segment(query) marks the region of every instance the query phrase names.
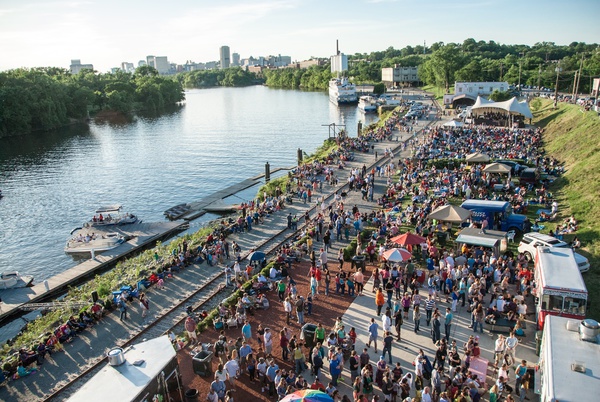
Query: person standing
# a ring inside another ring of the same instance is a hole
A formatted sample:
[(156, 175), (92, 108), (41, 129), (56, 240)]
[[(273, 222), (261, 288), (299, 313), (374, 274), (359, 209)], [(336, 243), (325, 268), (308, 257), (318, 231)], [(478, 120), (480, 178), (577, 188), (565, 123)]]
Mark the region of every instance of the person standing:
[(390, 332), (392, 327), (391, 314), (391, 309), (387, 308), (385, 313), (382, 317), (382, 328), (384, 332)]
[(385, 299), (383, 293), (383, 289), (380, 287), (376, 290), (375, 301), (377, 309), (377, 316), (380, 316), (382, 308), (385, 303)]
[(433, 315), (432, 332), (432, 340), (435, 345), (439, 340), (440, 342), (441, 336), (441, 323), (440, 316), (436, 311)]
[(388, 359), (390, 366), (392, 363), (392, 358), (391, 354), (393, 341), (393, 337), (389, 331), (385, 331), (384, 337), (383, 340), (383, 349), (382, 354), (385, 359), (386, 352), (388, 353), (389, 361)]
[(303, 296), (300, 296), (296, 301), (295, 305), (296, 307), (296, 313), (298, 322), (300, 325), (304, 325), (304, 306), (305, 302)]
[(121, 298), (120, 297), (117, 305), (119, 309), (120, 313), (120, 320), (122, 321), (125, 319), (127, 319), (127, 309), (126, 302)]
[(432, 318), (432, 314), (436, 304), (432, 294), (429, 294), (427, 300), (425, 301), (426, 321), (426, 325), (429, 326)]
[(505, 349), (506, 348), (505, 339), (504, 337), (501, 333), (496, 340), (495, 343), (494, 354), (495, 352), (495, 368), (499, 368), (502, 362), (503, 362)]
[(273, 344), (272, 334), (270, 328), (265, 328), (264, 337), (263, 343), (264, 341), (265, 352), (266, 356), (270, 356), (272, 352)]
[(338, 385), (338, 379), (341, 373), (342, 366), (337, 354), (330, 360), (330, 365), (329, 369), (331, 376), (331, 382), (336, 388)]
[(285, 315), (286, 315), (286, 325), (289, 325), (292, 314), (292, 306), (289, 295), (288, 297), (285, 298), (283, 302)]
[(250, 341), (252, 337), (251, 326), (248, 320), (245, 320), (245, 322), (243, 326), (241, 331), (243, 337), (246, 342), (250, 342)]
[(401, 341), (401, 328), (403, 324), (403, 313), (401, 307), (400, 309), (397, 301), (396, 303), (396, 307), (397, 307), (394, 315), (395, 323), (395, 327), (397, 334), (397, 341)]
[[(508, 356), (510, 356), (511, 360), (511, 364), (514, 364), (516, 362), (515, 355), (516, 348), (519, 342), (517, 337), (515, 336), (515, 332), (511, 331), (509, 335), (510, 336), (505, 339), (506, 350), (505, 351)], [(518, 386), (515, 388), (518, 389)]]
[(284, 361), (288, 361), (289, 359), (289, 350), (288, 348), (289, 340), (287, 337), (286, 331), (281, 329), (280, 334), (280, 345), (282, 353), (282, 360)]
[(139, 305), (142, 312), (142, 318), (146, 319), (144, 318), (147, 316), (149, 309), (149, 303), (148, 299), (145, 294), (146, 293), (141, 293), (139, 299)]
[(453, 317), (453, 315), (450, 308), (446, 308), (445, 323), (445, 335), (446, 341), (449, 341), (451, 328)]
[(414, 331), (416, 335), (419, 331), (420, 327), (420, 317), (421, 319), (420, 307), (419, 305), (415, 305), (413, 311)]
[(377, 346), (378, 328), (378, 324), (376, 323), (374, 318), (371, 318), (371, 323), (368, 328), (369, 335), (369, 339), (366, 345), (368, 349), (373, 341), (374, 344), (374, 350), (376, 354), (377, 352)]
[(187, 333), (189, 337), (191, 342), (196, 343), (198, 342), (198, 338), (196, 332), (196, 325), (197, 325), (194, 319), (190, 316), (189, 315), (186, 319), (184, 326)]
[(349, 366), (351, 374), (351, 379), (352, 383), (354, 383), (356, 378), (359, 376), (359, 358), (357, 355), (356, 350), (352, 350), (351, 355), (349, 361)]

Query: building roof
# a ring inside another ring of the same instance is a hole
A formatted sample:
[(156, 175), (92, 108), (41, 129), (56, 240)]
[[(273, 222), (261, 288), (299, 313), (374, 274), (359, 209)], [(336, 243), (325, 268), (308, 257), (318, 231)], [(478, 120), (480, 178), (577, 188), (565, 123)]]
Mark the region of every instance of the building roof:
[(578, 291), (587, 291), (585, 283), (581, 275), (572, 250), (570, 248), (558, 247), (538, 247), (538, 251), (536, 259), (541, 263), (543, 268), (542, 272), (544, 285), (551, 288)]
[(485, 229), (485, 233), (482, 233), (481, 229), (477, 228), (464, 228), (458, 235), (456, 241), (458, 243), (463, 243), (477, 246), (481, 246), (491, 248), (498, 246), (501, 240), (506, 237), (506, 232)]
[(506, 101), (500, 102), (495, 102), (485, 98), (478, 96), (476, 101), (471, 110), (474, 111), (479, 110), (483, 111), (490, 110), (502, 110), (507, 112), (510, 114), (522, 115), (526, 118), (534, 118), (526, 101), (520, 102), (514, 97)]

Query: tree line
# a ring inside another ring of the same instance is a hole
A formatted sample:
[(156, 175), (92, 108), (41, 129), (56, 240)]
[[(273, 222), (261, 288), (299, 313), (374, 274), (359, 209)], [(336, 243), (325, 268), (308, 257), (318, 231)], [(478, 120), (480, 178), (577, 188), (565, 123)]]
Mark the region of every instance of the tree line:
[[(600, 50), (597, 44), (574, 42), (568, 45), (558, 45), (553, 42), (541, 42), (534, 45), (512, 45), (500, 44), (493, 41), (479, 41), (469, 38), (460, 43), (449, 43), (437, 42), (426, 48), (422, 46), (407, 46), (401, 49), (390, 47), (386, 50), (348, 55), (349, 70), (345, 73), (355, 84), (371, 84), (381, 82), (381, 69), (398, 65), (408, 67), (419, 66), (419, 76), (422, 83), (445, 88), (449, 91), (455, 81), (506, 81), (512, 84), (518, 84), (520, 71), (522, 85), (546, 87), (554, 87), (556, 82), (556, 69), (560, 67), (559, 76), (559, 90), (572, 92), (575, 72), (581, 70), (579, 85), (579, 93), (590, 93), (592, 78), (600, 75)], [(330, 64), (326, 63), (322, 66), (314, 66), (303, 70), (289, 69), (265, 70), (266, 85), (278, 87), (314, 89), (326, 90), (331, 77)]]
[(100, 111), (109, 110), (121, 113), (129, 113), (137, 110), (160, 111), (166, 106), (185, 100), (183, 89), (179, 82), (169, 77), (161, 77), (154, 68), (145, 66), (137, 69), (134, 74), (123, 72), (102, 74), (89, 70), (83, 70), (74, 76), (67, 69), (51, 67), (11, 70), (0, 73), (0, 136), (16, 135), (38, 130), (49, 130), (63, 126), (74, 120), (80, 120)]

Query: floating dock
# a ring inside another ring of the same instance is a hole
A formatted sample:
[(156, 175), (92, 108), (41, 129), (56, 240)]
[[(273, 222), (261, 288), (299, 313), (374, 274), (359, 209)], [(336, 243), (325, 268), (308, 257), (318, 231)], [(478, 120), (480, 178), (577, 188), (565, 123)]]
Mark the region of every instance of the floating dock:
[[(107, 269), (121, 259), (139, 251), (157, 240), (171, 236), (183, 230), (188, 226), (188, 222), (178, 221), (170, 222), (138, 223), (113, 227), (109, 230), (131, 236), (130, 240), (113, 249), (97, 255), (92, 259), (87, 260), (34, 286), (25, 288), (2, 290), (0, 294), (3, 302), (0, 312), (0, 321), (19, 312), (20, 306), (29, 303), (39, 303), (67, 292), (69, 286), (77, 286), (103, 270)], [(93, 228), (95, 232), (102, 232), (97, 228)]]

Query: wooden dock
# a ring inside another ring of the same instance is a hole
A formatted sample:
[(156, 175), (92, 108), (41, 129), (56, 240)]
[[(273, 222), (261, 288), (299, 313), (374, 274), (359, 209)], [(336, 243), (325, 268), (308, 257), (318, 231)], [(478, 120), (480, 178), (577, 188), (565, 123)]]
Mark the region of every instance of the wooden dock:
[[(179, 221), (169, 222), (139, 223), (117, 227), (113, 227), (110, 231), (123, 233), (133, 237), (132, 239), (109, 251), (96, 255), (95, 259), (87, 260), (32, 287), (24, 288), (3, 290), (0, 294), (3, 302), (0, 311), (0, 321), (17, 313), (22, 304), (42, 302), (65, 293), (69, 286), (77, 286), (97, 273), (107, 268), (121, 259), (139, 251), (155, 241), (172, 235), (182, 230), (187, 226), (187, 222)], [(101, 231), (96, 227), (91, 229), (97, 233)]]

